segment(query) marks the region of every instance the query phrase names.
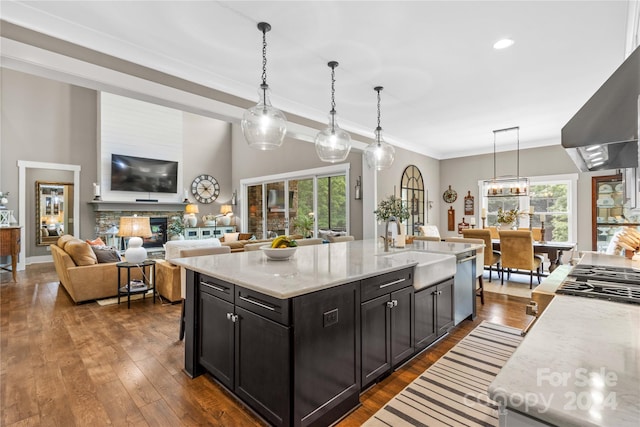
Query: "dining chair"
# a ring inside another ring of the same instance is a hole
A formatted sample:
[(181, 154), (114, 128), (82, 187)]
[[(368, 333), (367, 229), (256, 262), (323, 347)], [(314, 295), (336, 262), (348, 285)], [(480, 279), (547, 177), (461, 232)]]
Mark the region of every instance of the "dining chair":
[(306, 238), (302, 239), (297, 239), (296, 242), (298, 246), (318, 245), (323, 243), (323, 239), (321, 238)]
[(491, 226), (486, 228), (487, 229), (490, 231), (491, 238), (494, 239), (499, 239), (499, 231), (497, 227), (495, 226)]
[[(542, 241), (541, 235), (542, 237), (541, 228), (539, 227), (533, 227), (530, 231), (532, 231), (532, 233), (534, 241), (538, 241), (538, 242)], [(519, 231), (529, 231), (529, 229), (530, 228), (518, 228)]]
[(437, 237), (439, 239), (441, 238), (438, 227), (434, 225), (427, 224), (425, 225), (419, 226), (419, 229), (421, 233), (421, 236), (433, 237)]
[(541, 273), (543, 257), (535, 254), (533, 246), (534, 241), (531, 231), (506, 230), (499, 232), (500, 236), (500, 246), (502, 257), (502, 273), (501, 284), (504, 284), (504, 278), (505, 268), (510, 273), (511, 269), (516, 269), (529, 270), (530, 278), (530, 289), (532, 289), (533, 277), (533, 271), (537, 271), (538, 283), (541, 283)]
[[(218, 247), (208, 247), (184, 249), (180, 250), (180, 258), (186, 257), (203, 256), (231, 253), (231, 248), (228, 246), (220, 246)], [(185, 309), (186, 287), (186, 273), (184, 268), (181, 268), (181, 297), (182, 295), (180, 324), (179, 339), (183, 341), (185, 333)]]
[(483, 274), (485, 262), (486, 244), (484, 239), (475, 238), (453, 237), (445, 237), (444, 242), (463, 243), (468, 243), (482, 245), (482, 247), (476, 250), (476, 278), (478, 281), (478, 287), (476, 290), (476, 296), (480, 296), (481, 300), (481, 304), (484, 304), (484, 297)]
[(414, 240), (431, 241), (441, 241), (441, 238), (438, 236), (414, 236)]
[(353, 241), (355, 240), (354, 236), (335, 236), (329, 235), (328, 234), (327, 239), (330, 243), (345, 242)]
[(500, 277), (501, 265), (501, 252), (499, 251), (493, 250), (492, 237), (490, 230), (486, 229), (463, 229), (462, 232), (464, 238), (482, 239), (485, 245), (484, 260), (484, 266), (489, 267), (489, 281), (492, 282), (492, 271), (493, 265), (496, 265), (496, 270), (499, 277)]

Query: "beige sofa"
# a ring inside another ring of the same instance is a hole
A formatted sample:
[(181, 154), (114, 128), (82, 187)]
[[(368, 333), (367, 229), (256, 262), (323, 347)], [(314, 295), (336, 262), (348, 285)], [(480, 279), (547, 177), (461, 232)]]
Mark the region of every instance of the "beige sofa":
[[(115, 262), (105, 263), (99, 263), (89, 244), (68, 234), (59, 238), (56, 244), (50, 245), (56, 272), (61, 283), (74, 302), (77, 303), (116, 296), (118, 287), (117, 280), (118, 270)], [(132, 278), (139, 279), (141, 275), (132, 270)]]

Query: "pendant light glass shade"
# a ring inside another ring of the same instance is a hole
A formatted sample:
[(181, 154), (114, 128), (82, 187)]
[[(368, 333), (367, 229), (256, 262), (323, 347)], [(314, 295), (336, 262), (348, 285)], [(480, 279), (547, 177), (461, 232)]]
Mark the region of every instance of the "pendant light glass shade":
[(375, 142), (370, 144), (366, 147), (364, 152), (366, 161), (370, 168), (374, 168), (379, 171), (381, 170), (388, 169), (393, 163), (395, 156), (395, 150), (393, 146), (385, 142), (382, 136), (382, 129), (380, 125), (380, 91), (384, 88), (379, 86), (374, 88), (377, 93), (378, 105), (377, 103), (378, 119), (378, 125), (375, 130)]
[(286, 118), (282, 112), (271, 105), (269, 87), (266, 81), (266, 34), (272, 27), (267, 23), (262, 22), (258, 24), (258, 28), (263, 34), (263, 57), (262, 82), (259, 88), (259, 100), (257, 105), (245, 111), (241, 124), (243, 134), (249, 146), (262, 150), (271, 150), (279, 148), (282, 144), (287, 131), (286, 124)]
[(329, 116), (329, 126), (317, 134), (315, 138), (315, 145), (317, 154), (322, 161), (333, 163), (345, 161), (351, 149), (351, 138), (348, 132), (344, 131), (338, 126), (336, 118), (335, 101), (335, 69), (338, 65), (337, 61), (332, 61), (327, 64), (332, 69), (331, 100), (331, 110)]

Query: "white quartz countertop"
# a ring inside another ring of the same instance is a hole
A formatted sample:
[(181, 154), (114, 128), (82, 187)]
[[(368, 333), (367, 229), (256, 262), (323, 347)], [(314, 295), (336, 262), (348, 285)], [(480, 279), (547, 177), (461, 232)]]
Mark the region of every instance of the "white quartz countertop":
[[(566, 295), (556, 295), (520, 345), (489, 387), (489, 396), (496, 401), (505, 403), (508, 409), (513, 409), (553, 425), (570, 426), (640, 426), (640, 305), (630, 304)], [(625, 267), (636, 267), (637, 263), (623, 258), (597, 254), (586, 254), (579, 263)]]
[(382, 256), (405, 251), (417, 251), (444, 254), (457, 255), (477, 249), (479, 245), (464, 243), (417, 241), (403, 248), (390, 248), (388, 252), (384, 252), (382, 241), (372, 239), (307, 246), (300, 246), (292, 257), (283, 261), (268, 260), (262, 251), (252, 251), (219, 255), (180, 258), (171, 260), (174, 264), (278, 298), (285, 299), (373, 276), (414, 266), (418, 263), (406, 258), (398, 258)]

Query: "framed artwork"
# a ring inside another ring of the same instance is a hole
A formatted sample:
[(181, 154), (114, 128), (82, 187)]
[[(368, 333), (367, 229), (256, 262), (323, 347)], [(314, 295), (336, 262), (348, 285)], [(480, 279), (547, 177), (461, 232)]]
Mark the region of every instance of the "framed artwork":
[(464, 214), (467, 215), (474, 215), (474, 198), (468, 190), (468, 195), (464, 197)]

